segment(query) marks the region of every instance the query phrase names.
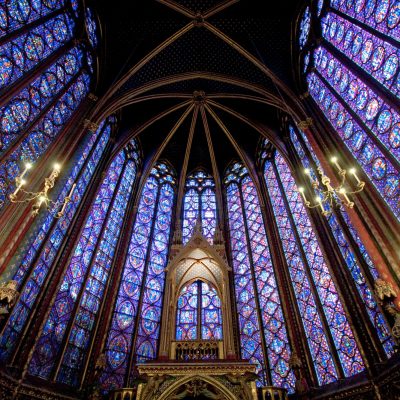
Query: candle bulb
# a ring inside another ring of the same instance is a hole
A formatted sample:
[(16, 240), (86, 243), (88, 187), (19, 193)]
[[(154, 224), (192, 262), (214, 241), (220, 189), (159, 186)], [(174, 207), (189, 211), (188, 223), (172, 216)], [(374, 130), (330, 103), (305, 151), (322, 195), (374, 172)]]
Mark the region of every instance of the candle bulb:
[(353, 175), (354, 176), (356, 180), (358, 185), (362, 184), (361, 183), (361, 182), (356, 173), (356, 169), (355, 168), (351, 168), (350, 171), (351, 175), (352, 173)]
[(305, 203), (307, 204), (308, 202), (306, 198), (304, 193), (304, 189), (303, 187), (299, 187), (299, 192), (301, 195)]
[(25, 166), (25, 168), (20, 176), (20, 179), (22, 179), (27, 172), (28, 170), (32, 168), (32, 164), (30, 163), (26, 163)]
[(325, 212), (322, 202), (321, 197), (317, 196), (315, 199), (316, 201), (319, 205), (323, 213), (325, 213)]
[(73, 193), (76, 187), (76, 184), (74, 183), (71, 188), (69, 195), (64, 199), (63, 205), (61, 209), (57, 214), (56, 216), (57, 218), (61, 218), (63, 216), (67, 205), (70, 201)]
[(342, 187), (339, 191), (339, 193), (343, 196), (347, 203), (347, 205), (353, 204), (352, 203), (346, 193), (346, 190), (343, 188)]
[(74, 191), (76, 187), (76, 183), (74, 183), (71, 188), (70, 192), (68, 196), (68, 198), (71, 198)]
[(337, 168), (340, 173), (342, 170), (339, 164), (338, 165), (338, 161), (337, 157), (333, 157), (332, 156), (331, 161)]
[(10, 199), (13, 200), (15, 200), (16, 196), (20, 190), (21, 190), (22, 186), (26, 184), (26, 181), (24, 179), (18, 178), (17, 177), (16, 181), (18, 185), (17, 186), (14, 192), (10, 195)]

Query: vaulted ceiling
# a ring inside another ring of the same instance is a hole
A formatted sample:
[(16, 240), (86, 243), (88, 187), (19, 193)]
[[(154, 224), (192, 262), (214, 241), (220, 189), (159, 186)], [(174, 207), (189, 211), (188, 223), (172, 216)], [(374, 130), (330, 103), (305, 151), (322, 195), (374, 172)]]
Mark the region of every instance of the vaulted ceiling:
[(214, 167), (222, 174), (230, 160), (241, 157), (254, 158), (261, 134), (266, 135), (279, 147), (279, 129), (282, 111), (298, 115), (302, 111), (297, 100), (292, 46), (294, 41), (297, 18), (301, 10), (301, 0), (283, 0), (271, 3), (252, 0), (156, 0), (136, 1), (114, 0), (96, 2), (92, 5), (98, 15), (102, 32), (102, 44), (99, 53), (99, 81), (97, 90), (100, 96), (96, 110), (98, 119), (112, 112), (119, 112), (121, 129), (116, 140), (122, 144), (137, 133), (147, 162), (160, 158), (168, 159), (179, 173), (185, 162), (185, 153), (190, 149), (185, 168), (188, 172), (201, 165), (212, 172), (212, 160), (216, 160)]

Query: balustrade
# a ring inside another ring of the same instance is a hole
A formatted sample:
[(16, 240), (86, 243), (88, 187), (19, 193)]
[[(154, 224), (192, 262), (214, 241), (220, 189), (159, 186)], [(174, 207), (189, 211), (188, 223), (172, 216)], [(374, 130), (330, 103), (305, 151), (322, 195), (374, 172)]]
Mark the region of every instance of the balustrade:
[(171, 358), (177, 360), (181, 361), (202, 360), (215, 360), (223, 358), (223, 341), (196, 340), (192, 341), (173, 341), (171, 348)]

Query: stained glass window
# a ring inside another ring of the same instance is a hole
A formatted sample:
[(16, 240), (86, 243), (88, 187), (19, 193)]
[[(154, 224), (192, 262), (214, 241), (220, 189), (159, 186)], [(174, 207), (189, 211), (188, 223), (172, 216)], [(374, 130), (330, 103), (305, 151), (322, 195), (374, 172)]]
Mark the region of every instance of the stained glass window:
[(60, 132), (68, 120), (84, 98), (89, 93), (90, 77), (87, 73), (82, 72), (66, 92), (46, 113), (41, 119), (31, 126), (31, 131), (0, 165), (0, 208), (4, 206), (8, 202), (7, 195), (15, 188), (15, 177), (19, 175), (24, 161), (35, 162), (47, 149)]
[(216, 224), (217, 212), (216, 208), (215, 185), (213, 178), (209, 175), (202, 171), (196, 171), (187, 178), (186, 187), (186, 192), (184, 197), (183, 212), (183, 226), (182, 235), (183, 243), (187, 243), (193, 234), (197, 221), (201, 222), (203, 234), (212, 245)]
[[(85, 69), (90, 63), (84, 44), (71, 47), (75, 32), (77, 15), (71, 13), (68, 1), (23, 0), (0, 3), (0, 34), (2, 41), (0, 48), (0, 89), (8, 94), (6, 102), (0, 104), (0, 125), (2, 134), (0, 140), (0, 154), (3, 158), (0, 164), (0, 209), (8, 203), (8, 195), (13, 191), (15, 177), (19, 175), (23, 161), (35, 162), (44, 154), (88, 93), (90, 84), (90, 75)], [(95, 30), (92, 34), (94, 41), (97, 34)]]
[(93, 47), (96, 47), (98, 42), (97, 39), (97, 29), (96, 24), (93, 13), (92, 12), (88, 7), (86, 10), (86, 27), (90, 43)]
[(0, 4), (0, 36), (4, 36), (13, 31), (20, 28), (29, 23), (39, 19), (44, 16), (48, 15), (62, 8), (67, 4), (64, 0), (57, 1), (35, 0), (19, 0), (17, 1), (5, 1)]
[[(336, 212), (332, 212), (327, 218), (329, 224), (334, 237), (345, 262), (354, 280), (356, 286), (364, 303), (372, 324), (373, 324), (388, 356), (393, 354), (393, 342), (384, 318), (374, 298), (373, 292), (373, 288), (369, 286), (359, 261), (355, 253), (351, 243), (347, 238), (340, 224)], [(296, 129), (290, 125), (289, 128), (291, 140), (301, 161), (304, 168), (308, 168), (312, 176), (313, 180), (317, 180), (314, 164), (320, 168), (319, 162), (312, 150), (306, 137), (302, 131)], [(376, 269), (350, 221), (345, 209), (337, 210), (342, 215), (345, 222), (348, 226), (355, 244), (361, 252), (372, 278), (376, 279), (378, 276)], [(306, 149), (313, 157), (313, 162), (306, 156)]]
[(310, 31), (311, 23), (311, 17), (310, 8), (307, 6), (300, 22), (299, 44), (301, 50), (305, 45), (308, 39)]
[[(127, 383), (131, 363), (148, 358), (152, 358), (156, 355), (165, 275), (164, 270), (167, 260), (174, 193), (175, 179), (171, 171), (165, 164), (161, 163), (153, 169), (143, 188), (122, 275), (115, 306), (105, 345), (106, 365), (105, 370), (100, 379), (103, 388), (108, 390), (112, 388), (122, 387)], [(138, 336), (137, 342), (132, 342), (137, 332)]]
[(383, 0), (379, 1), (373, 0), (357, 1), (335, 0), (331, 0), (331, 7), (336, 9), (355, 19), (388, 36), (393, 38), (400, 43), (400, 31), (399, 27), (400, 17), (400, 3), (396, 0)]
[(398, 1), (391, 0), (379, 1), (362, 1), (352, 2), (341, 0), (335, 0), (331, 2), (332, 9), (320, 20), (324, 41), (315, 49), (313, 58), (315, 70), (305, 71), (310, 94), (349, 151), (368, 177), (395, 216), (400, 220), (400, 205), (398, 201), (400, 194), (399, 160), (400, 152), (400, 115), (390, 99), (391, 95), (399, 98), (399, 89), (397, 79), (399, 71), (399, 32), (400, 6)]
[(203, 281), (199, 280), (183, 287), (177, 302), (176, 329), (176, 340), (192, 340), (196, 339), (209, 340), (222, 340), (222, 322), (221, 301), (215, 288), (211, 285)]
[[(101, 307), (104, 292), (108, 279), (122, 224), (135, 179), (137, 169), (136, 158), (133, 154), (137, 151), (135, 142), (131, 142), (127, 147), (119, 152), (110, 165), (95, 198), (88, 215), (82, 231), (66, 270), (48, 317), (34, 351), (29, 368), (30, 373), (48, 379), (54, 367), (61, 361), (56, 380), (75, 387), (79, 381), (79, 374), (86, 356), (92, 332), (95, 327), (98, 312)], [(66, 344), (60, 361), (61, 344), (65, 338)]]
[[(265, 162), (264, 172), (267, 187), (290, 273), (294, 291), (317, 374), (320, 384), (328, 383), (338, 378), (338, 366), (335, 366), (333, 352), (337, 353), (341, 363), (340, 367), (346, 376), (350, 376), (360, 372), (364, 369), (364, 364), (343, 306), (305, 207), (297, 190), (295, 182), (287, 163), (280, 154), (276, 153), (274, 159)], [(323, 315), (318, 312), (322, 307)]]
[[(228, 171), (225, 180), (227, 196), (227, 206), (236, 298), (239, 323), (242, 358), (250, 360), (256, 364), (261, 383), (265, 385), (268, 374), (273, 378), (271, 384), (284, 387), (293, 392), (295, 379), (289, 367), (290, 348), (274, 268), (271, 258), (261, 210), (256, 189), (245, 168), (236, 162)], [(264, 345), (267, 351), (266, 355), (263, 349)]]
[(71, 202), (67, 205), (64, 215), (58, 220), (54, 220), (54, 213), (48, 213), (42, 225), (34, 234), (34, 240), (26, 249), (24, 256), (18, 265), (13, 279), (18, 282), (18, 289), (21, 294), (5, 327), (0, 344), (0, 357), (4, 361), (9, 357), (26, 325), (33, 306), (42, 292), (42, 288), (46, 285), (52, 266), (86, 190), (88, 184), (92, 177), (110, 136), (111, 125), (108, 121), (102, 123), (96, 132), (90, 135), (89, 139), (72, 161), (73, 167), (58, 197), (57, 201), (61, 202), (70, 191), (73, 184), (77, 184)]
[(12, 83), (36, 66), (64, 44), (71, 40), (75, 25), (75, 21), (67, 14), (62, 14), (51, 19), (43, 24), (20, 36), (13, 40), (7, 42), (0, 47), (0, 89)]

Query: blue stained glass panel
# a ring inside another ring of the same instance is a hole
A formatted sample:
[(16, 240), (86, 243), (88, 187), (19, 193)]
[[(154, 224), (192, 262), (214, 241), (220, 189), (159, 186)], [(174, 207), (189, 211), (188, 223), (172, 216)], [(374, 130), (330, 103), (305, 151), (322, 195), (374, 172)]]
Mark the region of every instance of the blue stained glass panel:
[[(61, 202), (70, 191), (73, 183), (77, 185), (73, 194), (72, 201), (67, 205), (64, 216), (60, 218), (57, 224), (52, 224), (54, 218), (52, 214), (48, 215), (37, 233), (33, 242), (26, 252), (13, 278), (19, 283), (20, 298), (14, 309), (6, 326), (0, 342), (1, 358), (4, 362), (13, 350), (30, 314), (32, 307), (40, 293), (54, 260), (87, 187), (107, 143), (110, 133), (110, 128), (108, 124), (103, 130), (104, 122), (96, 132), (92, 134), (80, 157), (76, 161), (72, 170), (57, 200)], [(36, 254), (40, 257), (35, 261)], [(25, 284), (25, 278), (30, 274)]]
[[(79, 383), (80, 372), (83, 368), (83, 364), (86, 358), (86, 354), (90, 343), (91, 334), (95, 326), (96, 321), (96, 317), (100, 309), (117, 244), (117, 239), (120, 235), (122, 225), (127, 206), (136, 176), (136, 166), (134, 161), (128, 161), (122, 172), (122, 178), (118, 188), (98, 245), (96, 252), (91, 262), (91, 269), (86, 281), (81, 300), (76, 312), (69, 336), (68, 341), (57, 377), (57, 381), (76, 387)], [(129, 307), (125, 310), (129, 312)]]
[(29, 126), (39, 114), (73, 78), (78, 72), (82, 64), (82, 51), (78, 48), (73, 48), (71, 51), (64, 55), (30, 84), (4, 106), (0, 107), (0, 124), (2, 132), (2, 146), (0, 153), (1, 154), (18, 138), (20, 133)]
[(278, 184), (277, 178), (272, 163), (267, 160), (264, 170), (266, 184), (273, 208), (274, 213), (287, 263), (292, 281), (294, 292), (302, 321), (317, 375), (320, 384), (326, 384), (336, 380), (338, 377), (335, 365), (321, 319), (317, 307), (316, 302), (306, 270), (306, 267), (300, 253), (299, 245), (296, 241), (284, 200)]
[[(65, 273), (46, 322), (40, 337), (36, 345), (29, 367), (30, 373), (48, 380), (59, 355), (60, 345), (66, 332), (67, 326), (84, 282), (85, 276), (95, 254), (96, 245), (99, 239), (99, 234), (106, 219), (117, 184), (125, 162), (125, 156), (122, 150), (113, 160), (99, 189), (83, 228), (80, 237)], [(89, 293), (81, 298), (90, 307), (98, 307), (98, 298)]]
[(4, 36), (11, 32), (24, 26), (28, 23), (32, 22), (38, 19), (62, 8), (65, 6), (65, 0), (52, 1), (38, 0), (15, 0), (13, 1), (2, 1), (0, 4), (0, 37)]
[(322, 251), (318, 244), (316, 236), (292, 175), (288, 166), (281, 155), (278, 152), (275, 157), (276, 165), (294, 221), (314, 282), (317, 291), (324, 310), (325, 316), (331, 332), (345, 375), (350, 376), (360, 372), (364, 369), (364, 364), (345, 312), (329, 270), (323, 256)]
[[(322, 80), (314, 73), (310, 73), (307, 78), (310, 93), (312, 97), (333, 127), (337, 132), (358, 163), (363, 169), (388, 205), (398, 219), (400, 218), (400, 205), (398, 200), (400, 195), (400, 178), (397, 170), (377, 146), (343, 106)], [(377, 176), (373, 169), (374, 162), (379, 159), (385, 160), (385, 174)]]
[[(256, 294), (253, 282), (251, 270), (250, 256), (248, 250), (248, 243), (246, 235), (246, 227), (244, 217), (242, 210), (242, 200), (239, 187), (237, 183), (227, 181), (227, 201), (229, 224), (230, 242), (232, 254), (232, 259), (234, 275), (234, 282), (238, 317), (240, 333), (241, 355), (243, 359), (247, 359), (256, 365), (256, 369), (262, 384), (266, 382), (265, 360), (261, 342), (261, 331), (260, 324), (257, 313), (256, 298)], [(229, 181), (229, 174), (227, 178)]]
[(400, 3), (396, 0), (372, 0), (358, 1), (336, 0), (331, 0), (331, 7), (332, 7), (363, 23), (388, 36), (400, 42), (400, 30), (399, 26), (400, 16)]
[(66, 92), (47, 112), (32, 128), (31, 132), (13, 152), (0, 165), (0, 210), (8, 201), (7, 196), (15, 187), (15, 177), (19, 175), (21, 171), (22, 162), (27, 161), (34, 163), (47, 149), (60, 132), (65, 124), (85, 97), (89, 91), (90, 77), (87, 73), (81, 73), (71, 85)]
[[(340, 225), (335, 213), (332, 213), (327, 219), (340, 251), (353, 278), (358, 291), (365, 304), (366, 309), (372, 323), (375, 327), (379, 337), (388, 356), (390, 356), (394, 351), (392, 339), (384, 318), (377, 305), (372, 290), (368, 285), (356, 256)], [(345, 210), (340, 210), (359, 249), (365, 260), (374, 279), (378, 277), (377, 272), (367, 252), (350, 221), (349, 217)], [(316, 177), (312, 164), (305, 154), (304, 150), (297, 136), (295, 129), (289, 125), (290, 136), (297, 152), (300, 156), (303, 166), (311, 171), (314, 181)], [(320, 167), (319, 162), (312, 150), (306, 137), (303, 132), (297, 131), (304, 141), (305, 145), (312, 155), (318, 166)]]
[(163, 295), (165, 276), (165, 269), (167, 261), (173, 203), (174, 205), (174, 189), (167, 178), (171, 175), (167, 175), (166, 182), (161, 185), (157, 208), (156, 221), (165, 219), (168, 223), (160, 225), (156, 223), (154, 226), (153, 237), (153, 241), (150, 246), (149, 261), (147, 268), (147, 274), (144, 286), (144, 294), (142, 306), (140, 312), (137, 341), (135, 346), (138, 362), (156, 358), (157, 354)]
[[(395, 109), (387, 105), (383, 99), (378, 94), (359, 79), (347, 68), (334, 57), (325, 49), (325, 48), (321, 47), (315, 51), (315, 64), (319, 72), (334, 89), (337, 95), (339, 95), (367, 126), (375, 136), (386, 148), (391, 153), (398, 159), (400, 156), (400, 131), (398, 127), (400, 126), (400, 115)], [(339, 110), (335, 108), (331, 110), (332, 116), (339, 114)], [(384, 177), (386, 170), (383, 174), (380, 179)]]
[(45, 59), (64, 44), (71, 40), (75, 26), (74, 20), (67, 14), (62, 14), (51, 19), (45, 23), (18, 37), (0, 46), (0, 88), (3, 88), (21, 77), (30, 70), (37, 66), (37, 64)]
[[(400, 50), (396, 47), (369, 33), (360, 27), (333, 13), (329, 13), (321, 22), (322, 25), (323, 37), (359, 66), (398, 97), (400, 97), (400, 87), (396, 79), (399, 70), (400, 54)], [(344, 72), (340, 69), (336, 69), (334, 77), (335, 81), (346, 80), (348, 77), (343, 76)]]
[(104, 371), (100, 378), (101, 386), (107, 390), (124, 387), (124, 381), (129, 363), (129, 357), (132, 347), (133, 336), (135, 329), (135, 323), (145, 267), (146, 257), (150, 241), (151, 223), (154, 219), (157, 195), (159, 188), (158, 182), (154, 176), (150, 176), (146, 182), (142, 193), (127, 255), (113, 315), (107, 338), (105, 351), (107, 364)]

